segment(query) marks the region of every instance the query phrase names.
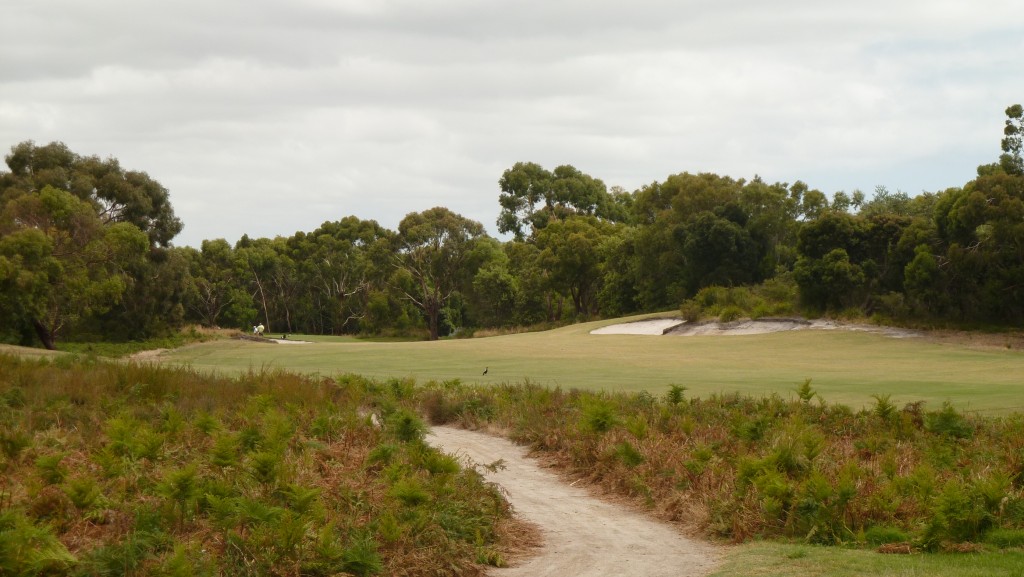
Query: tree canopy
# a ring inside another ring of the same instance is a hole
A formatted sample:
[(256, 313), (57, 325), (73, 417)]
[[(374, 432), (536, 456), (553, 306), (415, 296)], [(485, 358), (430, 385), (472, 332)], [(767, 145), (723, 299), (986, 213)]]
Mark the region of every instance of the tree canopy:
[(801, 181), (786, 183), (680, 171), (628, 193), (564, 163), (549, 171), (535, 162), (516, 162), (498, 178), (498, 231), (511, 237), (505, 242), (488, 236), (481, 224), (441, 206), (406, 214), (395, 231), (352, 215), (323, 222), (316, 230), (272, 238), (208, 239), (197, 249), (171, 245), (182, 224), (171, 207), (169, 192), (144, 172), (123, 169), (117, 159), (78, 155), (58, 141), (40, 147), (30, 141), (15, 145), (5, 158), (9, 171), (0, 173), (0, 315), (0, 341), (55, 347), (61, 339), (133, 339), (168, 333), (187, 323), (243, 328), (262, 323), (269, 332), (286, 333), (419, 335), (432, 340), (464, 329), (569, 322), (575, 319), (674, 309), (710, 287), (787, 282), (806, 314), (857, 313), (913, 322), (1016, 324), (1024, 321), (1024, 165), (1021, 161), (1024, 108), (1008, 106), (997, 161), (979, 167), (975, 178), (961, 185), (913, 196), (878, 185), (870, 197), (859, 190), (826, 194)]

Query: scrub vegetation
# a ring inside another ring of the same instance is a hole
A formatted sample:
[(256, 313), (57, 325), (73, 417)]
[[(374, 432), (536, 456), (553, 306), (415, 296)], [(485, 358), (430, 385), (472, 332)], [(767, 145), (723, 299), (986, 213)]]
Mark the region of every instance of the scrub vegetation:
[(874, 405), (858, 412), (822, 399), (807, 380), (787, 400), (778, 395), (755, 398), (731, 394), (688, 399), (682, 386), (670, 387), (662, 396), (550, 389), (531, 385), (474, 387), (451, 382), (426, 388), (421, 406), (432, 423), (457, 422), (468, 427), (492, 427), (541, 452), (573, 476), (631, 498), (664, 519), (690, 524), (706, 535), (735, 542), (780, 538), (812, 544), (902, 548), (911, 551), (972, 551), (1021, 547), (1024, 537), (1024, 415), (984, 418), (965, 414), (950, 406), (896, 405), (888, 395), (876, 395)]
[(309, 378), (277, 372), (253, 372), (234, 378), (203, 377), (192, 370), (78, 360), (72, 357), (31, 360), (0, 354), (0, 574), (15, 576), (66, 575), (477, 575), (482, 564), (504, 564), (503, 552), (495, 546), (502, 536), (513, 533), (508, 507), (496, 488), (483, 482), (478, 474), (423, 443), (424, 421), (405, 407), (415, 389), (405, 381), (378, 383), (350, 376), (339, 380)]
[(1006, 108), (999, 161), (979, 166), (975, 179), (914, 196), (879, 185), (870, 197), (862, 191), (821, 191), (804, 182), (771, 182), (703, 172), (677, 172), (628, 192), (566, 164), (547, 169), (534, 162), (517, 162), (496, 177), (496, 226), (508, 241), (490, 237), (482, 224), (440, 206), (408, 213), (393, 230), (354, 215), (337, 215), (314, 229), (271, 238), (207, 239), (198, 247), (174, 247), (171, 242), (184, 226), (171, 208), (169, 192), (144, 172), (124, 170), (115, 159), (79, 155), (59, 141), (40, 146), (28, 140), (12, 147), (0, 178), (0, 313), (11, 322), (0, 325), (0, 342), (56, 349), (62, 342), (131, 341), (164, 336), (190, 324), (245, 330), (263, 324), (268, 334), (350, 335), (426, 339), (564, 325), (583, 320), (671, 310), (692, 299), (707, 301), (709, 287), (781, 286), (785, 301), (707, 303), (722, 320), (791, 312), (807, 316), (856, 316), (909, 325), (1008, 328), (1024, 323), (1024, 230), (1020, 223), (1024, 198), (1023, 111), (1018, 104)]

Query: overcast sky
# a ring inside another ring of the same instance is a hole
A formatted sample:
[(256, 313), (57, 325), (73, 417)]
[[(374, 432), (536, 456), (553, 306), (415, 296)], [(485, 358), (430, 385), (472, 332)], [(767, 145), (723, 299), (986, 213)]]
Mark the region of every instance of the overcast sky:
[(500, 173), (518, 161), (534, 161), (549, 169), (564, 163), (628, 191), (686, 170), (788, 183), (800, 180), (828, 194), (859, 189), (870, 195), (878, 184), (913, 195), (962, 185), (974, 177), (976, 166), (997, 160), (1006, 106), (1024, 101), (1024, 24), (1017, 0), (773, 0), (579, 0), (173, 0), (9, 0), (0, 4), (0, 151), (30, 139), (41, 145), (59, 139), (78, 154), (117, 158), (125, 169), (145, 171), (169, 190), (173, 207), (186, 226), (173, 244), (199, 246), (203, 239), (288, 236), (352, 214), (394, 229), (405, 214), (441, 205), (481, 223), (496, 235)]

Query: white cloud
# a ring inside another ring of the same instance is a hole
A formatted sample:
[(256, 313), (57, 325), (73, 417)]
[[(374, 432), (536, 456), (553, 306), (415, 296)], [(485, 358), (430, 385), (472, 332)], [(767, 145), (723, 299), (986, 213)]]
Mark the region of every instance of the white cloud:
[(8, 6), (0, 23), (0, 146), (61, 140), (80, 153), (117, 157), (126, 168), (144, 170), (165, 185), (186, 228), (175, 243), (198, 245), (203, 238), (288, 235), (353, 213), (393, 228), (406, 213), (443, 205), (494, 228), (500, 173), (518, 160), (532, 160), (549, 167), (568, 162), (611, 185), (632, 189), (682, 170), (790, 182), (800, 179), (827, 192), (885, 186), (913, 193), (961, 185), (972, 177), (976, 165), (996, 160), (1004, 107), (1024, 99), (1024, 80), (1015, 71), (1024, 46), (1024, 27), (1011, 18), (1017, 6), (1004, 0), (830, 3), (795, 0), (777, 2), (637, 0), (629, 3), (592, 1), (348, 0), (173, 2), (39, 0)]

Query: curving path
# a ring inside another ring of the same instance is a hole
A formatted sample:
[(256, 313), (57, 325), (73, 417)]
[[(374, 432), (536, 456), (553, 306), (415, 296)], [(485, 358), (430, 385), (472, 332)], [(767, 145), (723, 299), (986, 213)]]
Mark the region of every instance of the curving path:
[(628, 508), (598, 499), (585, 490), (565, 483), (554, 473), (541, 467), (536, 460), (527, 458), (526, 449), (499, 437), (461, 429), (435, 426), (427, 437), (427, 441), (449, 453), (484, 466), (502, 459), (505, 467), (494, 472), (478, 467), (488, 480), (501, 486), (517, 514), (540, 528), (544, 541), (539, 553), (515, 567), (489, 570), (491, 577), (606, 577), (693, 577), (707, 575), (715, 567), (717, 554), (713, 546), (684, 537), (671, 525), (655, 520)]

